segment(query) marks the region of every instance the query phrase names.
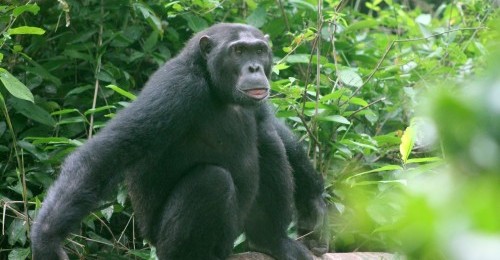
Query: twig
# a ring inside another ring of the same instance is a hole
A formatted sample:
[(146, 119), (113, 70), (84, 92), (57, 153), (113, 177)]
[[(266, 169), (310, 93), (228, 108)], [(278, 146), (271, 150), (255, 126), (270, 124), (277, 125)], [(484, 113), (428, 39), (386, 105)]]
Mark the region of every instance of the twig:
[(290, 31), (290, 27), (288, 19), (286, 13), (285, 13), (283, 5), (281, 0), (277, 0), (278, 3), (280, 7), (280, 10), (284, 19), (285, 24), (287, 28), (288, 33)]
[[(101, 22), (99, 28), (98, 40), (97, 47), (97, 61), (95, 73), (95, 86), (92, 106), (92, 110), (95, 110), (97, 101), (97, 98), (99, 90), (99, 82), (98, 75), (101, 69), (101, 55), (100, 50), (102, 46), (103, 25), (104, 13), (103, 0), (101, 0)], [(89, 128), (88, 139), (91, 139), (93, 134), (94, 120), (94, 113), (91, 113), (90, 118)]]
[(383, 97), (381, 98), (371, 102), (365, 106), (360, 108), (352, 113), (353, 114), (349, 115), (349, 118), (351, 118), (356, 114), (359, 112), (368, 108), (374, 104), (385, 100), (386, 98), (387, 97)]
[(341, 104), (343, 105), (349, 102), (361, 89), (364, 86), (372, 79), (375, 73), (379, 70), (382, 63), (386, 58), (388, 54), (395, 44), (398, 43), (411, 42), (427, 40), (435, 37), (457, 31), (474, 30), (486, 29), (488, 27), (476, 27), (472, 28), (460, 28), (454, 29), (424, 37), (410, 39), (394, 40), (388, 45), (384, 53), (378, 62), (376, 66), (368, 76), (368, 77), (364, 83), (354, 91), (352, 95), (343, 103)]

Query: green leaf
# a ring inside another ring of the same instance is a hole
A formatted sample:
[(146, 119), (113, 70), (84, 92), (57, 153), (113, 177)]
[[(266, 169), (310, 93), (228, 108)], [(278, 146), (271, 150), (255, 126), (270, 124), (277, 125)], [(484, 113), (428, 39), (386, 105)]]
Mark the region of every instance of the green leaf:
[(61, 145), (59, 144), (67, 145), (71, 145), (78, 146), (82, 144), (80, 141), (66, 138), (67, 137), (26, 137), (25, 140), (32, 140), (32, 144), (35, 145), (47, 144), (56, 145)]
[(403, 134), (401, 138), (400, 151), (401, 156), (403, 163), (407, 163), (408, 158), (413, 148), (415, 140), (415, 134), (414, 129), (410, 126), (411, 127), (407, 127)]
[(107, 85), (106, 88), (110, 88), (111, 89), (117, 93), (125, 97), (126, 97), (131, 100), (135, 100), (137, 97), (137, 96), (115, 85)]
[[(308, 63), (311, 61), (312, 64), (317, 64), (317, 56), (312, 56), (312, 59), (310, 54), (291, 54), (293, 55), (288, 55), (285, 60), (286, 62), (291, 63)], [(320, 64), (324, 64), (328, 63), (328, 59), (323, 56), (320, 56)]]
[(157, 31), (153, 31), (150, 35), (145, 41), (143, 45), (143, 48), (145, 52), (151, 52), (154, 48), (156, 45), (158, 41), (158, 37), (159, 35)]
[(53, 127), (55, 124), (54, 120), (48, 112), (34, 103), (19, 99), (10, 99), (9, 102), (14, 108), (15, 110), (28, 118), (45, 125)]
[(305, 9), (303, 10), (309, 9), (309, 11), (316, 12), (317, 10), (316, 6), (312, 4), (308, 1), (300, 0), (290, 0), (290, 4), (291, 3), (295, 5), (301, 9)]
[(29, 257), (31, 253), (31, 249), (29, 247), (27, 248), (16, 248), (11, 251), (8, 256), (8, 259), (11, 260), (24, 260), (28, 258)]
[(27, 229), (26, 231), (26, 226), (23, 219), (14, 219), (7, 230), (8, 242), (10, 245), (14, 245), (17, 242), (24, 245), (26, 242), (27, 236), (26, 238)]
[(363, 81), (361, 78), (354, 70), (350, 69), (342, 69), (337, 72), (338, 78), (339, 76), (340, 81), (349, 86), (357, 87), (361, 87), (363, 85)]
[(35, 15), (39, 12), (40, 8), (36, 3), (34, 4), (29, 4), (21, 6), (16, 7), (13, 11), (12, 13), (14, 17), (18, 17), (20, 15), (25, 12), (29, 12)]
[(248, 24), (258, 28), (262, 27), (266, 22), (266, 18), (267, 14), (266, 13), (266, 9), (264, 8), (265, 7), (260, 5), (247, 17), (246, 21)]
[(272, 69), (272, 70), (275, 74), (279, 75), (279, 72), (282, 70), (284, 70), (290, 67), (285, 63), (279, 63), (275, 65), (274, 65)]
[(150, 26), (152, 28), (157, 31), (161, 34), (163, 34), (163, 29), (160, 18), (155, 14), (153, 10), (151, 10), (148, 6), (143, 3), (139, 2), (137, 2), (132, 5), (137, 9), (135, 10), (139, 10)]
[(362, 20), (358, 22), (352, 24), (346, 28), (345, 33), (349, 33), (364, 29), (372, 28), (377, 26), (378, 24), (379, 23), (375, 20), (374, 20), (368, 19), (370, 20)]
[(102, 215), (103, 215), (108, 222), (109, 222), (113, 214), (114, 210), (114, 206), (112, 205), (106, 208), (101, 210)]
[(188, 23), (188, 27), (194, 32), (198, 32), (208, 27), (208, 23), (202, 18), (198, 16), (195, 16), (191, 14), (187, 14), (182, 16)]
[(77, 113), (80, 111), (77, 109), (65, 109), (61, 110), (54, 112), (51, 113), (51, 116), (62, 115), (72, 113)]
[(84, 115), (95, 114), (95, 113), (103, 111), (112, 109), (116, 109), (116, 107), (112, 105), (108, 105), (106, 106), (98, 107), (94, 109), (90, 109), (84, 112)]
[(425, 158), (414, 158), (406, 160), (406, 162), (407, 164), (412, 163), (423, 163), (438, 162), (443, 161), (443, 159), (438, 157), (427, 157)]
[(348, 119), (342, 116), (338, 115), (333, 115), (329, 116), (322, 116), (318, 117), (318, 120), (325, 121), (337, 122), (338, 123), (350, 125), (351, 123)]
[(19, 26), (21, 27), (12, 28), (8, 30), (8, 34), (13, 35), (23, 34), (38, 35), (43, 35), (45, 32), (46, 31), (42, 29), (37, 27), (25, 26)]
[(310, 55), (308, 54), (293, 54), (286, 57), (286, 62), (291, 63), (309, 63), (310, 57)]
[(407, 185), (407, 180), (385, 180), (387, 181), (382, 180), (379, 180), (375, 181), (364, 181), (353, 183), (352, 182), (351, 187), (362, 186), (372, 185), (389, 184), (396, 184)]
[(358, 177), (366, 174), (379, 172), (388, 171), (403, 170), (403, 168), (401, 166), (397, 165), (385, 165), (385, 166), (375, 169), (359, 173), (349, 177), (345, 180), (350, 180), (350, 179)]
[(26, 70), (40, 76), (45, 79), (49, 80), (58, 86), (60, 86), (61, 82), (59, 78), (53, 75), (45, 68), (30, 57), (24, 53), (20, 53), (27, 61), (33, 65), (33, 67), (26, 67)]
[(16, 97), (17, 98), (25, 100), (32, 102), (34, 102), (34, 98), (33, 95), (29, 89), (21, 82), (6, 70), (2, 68), (0, 68), (0, 80), (3, 84), (9, 93)]

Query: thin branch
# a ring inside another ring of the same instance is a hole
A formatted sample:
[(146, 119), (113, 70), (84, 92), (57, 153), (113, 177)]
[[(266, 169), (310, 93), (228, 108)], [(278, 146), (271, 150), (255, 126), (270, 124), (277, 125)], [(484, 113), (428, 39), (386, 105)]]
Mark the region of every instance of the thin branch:
[(368, 76), (368, 77), (364, 83), (354, 91), (352, 95), (343, 103), (341, 104), (343, 105), (349, 102), (361, 89), (364, 86), (372, 79), (374, 75), (380, 68), (382, 63), (386, 58), (388, 54), (395, 44), (398, 43), (411, 42), (427, 40), (433, 38), (456, 31), (475, 30), (487, 29), (487, 27), (476, 27), (472, 28), (459, 28), (439, 33), (434, 34), (426, 37), (424, 37), (409, 39), (393, 40), (387, 47), (384, 53), (378, 62), (376, 66)]
[(377, 103), (385, 100), (386, 98), (387, 97), (383, 97), (381, 98), (371, 102), (365, 106), (362, 107), (355, 111), (350, 115), (349, 114), (349, 118), (351, 118), (356, 114), (364, 110)]
[(279, 4), (280, 10), (284, 19), (285, 24), (287, 28), (287, 31), (290, 32), (290, 25), (286, 14), (281, 0), (277, 0), (278, 4)]
[[(95, 110), (97, 101), (97, 98), (99, 90), (99, 83), (98, 74), (100, 73), (101, 67), (101, 59), (102, 55), (101, 50), (102, 45), (103, 27), (104, 11), (104, 7), (103, 0), (101, 0), (101, 8), (100, 12), (101, 16), (101, 22), (99, 28), (98, 40), (97, 47), (97, 61), (95, 73), (95, 80), (94, 93), (92, 106), (92, 110)], [(94, 122), (94, 113), (91, 113), (90, 118), (89, 128), (88, 139), (91, 139), (93, 134)]]
[(308, 134), (313, 140), (314, 144), (319, 147), (320, 144), (319, 141), (316, 136), (312, 133), (311, 129), (307, 126), (307, 123), (303, 115), (303, 114), (298, 111), (297, 110), (297, 114), (299, 118), (303, 124)]

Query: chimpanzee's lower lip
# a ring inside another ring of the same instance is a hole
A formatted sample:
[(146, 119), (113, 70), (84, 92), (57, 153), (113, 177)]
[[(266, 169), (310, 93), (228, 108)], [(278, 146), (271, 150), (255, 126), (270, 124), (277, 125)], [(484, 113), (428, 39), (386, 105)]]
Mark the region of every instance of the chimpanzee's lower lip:
[(266, 88), (254, 88), (256, 89), (252, 89), (246, 90), (244, 91), (246, 95), (247, 95), (255, 99), (259, 99), (258, 100), (266, 98), (268, 96), (269, 90)]

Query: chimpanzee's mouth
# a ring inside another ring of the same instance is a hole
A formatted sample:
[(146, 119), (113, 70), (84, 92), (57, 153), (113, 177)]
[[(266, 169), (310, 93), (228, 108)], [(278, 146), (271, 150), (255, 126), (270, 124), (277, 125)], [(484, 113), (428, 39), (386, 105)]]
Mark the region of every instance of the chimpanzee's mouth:
[(255, 99), (260, 100), (265, 98), (268, 96), (269, 90), (268, 88), (257, 88), (253, 89), (245, 90), (244, 93), (249, 96)]

